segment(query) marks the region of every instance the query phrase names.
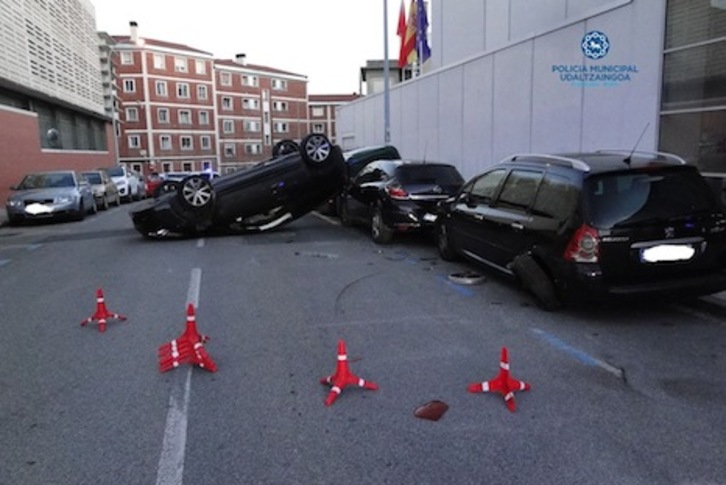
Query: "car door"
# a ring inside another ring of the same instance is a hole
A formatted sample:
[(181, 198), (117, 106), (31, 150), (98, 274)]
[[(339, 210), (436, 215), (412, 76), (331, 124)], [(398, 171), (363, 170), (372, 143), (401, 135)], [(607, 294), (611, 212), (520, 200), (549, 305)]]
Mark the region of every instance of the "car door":
[(451, 239), (458, 250), (468, 256), (483, 262), (489, 261), (491, 250), (488, 240), (485, 236), (487, 232), (485, 214), (490, 208), (490, 203), (494, 200), (507, 173), (507, 168), (498, 168), (475, 178), (464, 187), (457, 197), (451, 209), (449, 216), (449, 232)]
[(381, 187), (384, 182), (387, 178), (387, 174), (381, 163), (374, 162), (364, 167), (352, 181), (347, 190), (348, 215), (354, 220), (367, 222), (370, 218), (370, 207), (378, 199)]
[(534, 202), (536, 194), (544, 174), (543, 170), (524, 168), (514, 168), (508, 175), (497, 198), (483, 214), (485, 233), (480, 234), (482, 238), (486, 239), (490, 251), (489, 256), (490, 262), (498, 267), (505, 268), (516, 256), (529, 250), (534, 244), (532, 237), (536, 235), (536, 231), (532, 231), (534, 219), (531, 213), (531, 208)]

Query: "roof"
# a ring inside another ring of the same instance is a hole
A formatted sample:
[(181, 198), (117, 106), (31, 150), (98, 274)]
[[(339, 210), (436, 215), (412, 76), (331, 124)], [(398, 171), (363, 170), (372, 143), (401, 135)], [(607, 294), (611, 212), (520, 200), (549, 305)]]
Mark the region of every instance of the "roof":
[(362, 95), (355, 93), (350, 94), (331, 94), (309, 95), (308, 99), (310, 103), (326, 103), (330, 104), (335, 103), (346, 103), (358, 99), (362, 97)]
[[(212, 53), (191, 47), (186, 45), (147, 38), (140, 38), (143, 40), (143, 44), (137, 46), (140, 48), (144, 48), (155, 47), (185, 51), (192, 53), (195, 53), (203, 55), (212, 56)], [(133, 44), (130, 36), (111, 36), (117, 44)]]
[(266, 66), (251, 64), (248, 63), (242, 64), (234, 60), (220, 59), (215, 59), (214, 64), (244, 70), (249, 70), (272, 73), (273, 74), (278, 74), (303, 77), (307, 79), (307, 76)]
[(514, 157), (517, 161), (541, 165), (543, 162), (554, 165), (570, 166), (584, 172), (598, 173), (622, 170), (627, 170), (631, 168), (681, 166), (687, 165), (685, 161), (677, 155), (657, 152), (632, 152), (628, 150), (604, 150), (591, 152), (547, 154), (529, 153), (517, 154), (504, 159), (508, 161)]

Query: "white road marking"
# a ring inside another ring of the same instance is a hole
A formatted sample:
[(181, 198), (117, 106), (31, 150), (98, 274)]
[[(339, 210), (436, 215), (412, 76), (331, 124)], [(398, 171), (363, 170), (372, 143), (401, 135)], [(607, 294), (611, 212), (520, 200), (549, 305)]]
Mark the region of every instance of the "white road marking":
[(203, 248), (205, 244), (205, 240), (204, 238), (200, 238), (197, 242), (197, 248)]
[(312, 211), (311, 214), (319, 218), (320, 219), (325, 221), (331, 224), (340, 226), (341, 225), (340, 221), (324, 215), (316, 211)]
[[(183, 481), (183, 475), (186, 443), (189, 402), (190, 398), (192, 367), (188, 367), (183, 386), (173, 385), (171, 392), (161, 453), (157, 470), (156, 485), (181, 485)], [(191, 275), (187, 297), (187, 301), (198, 308), (201, 283), (201, 268), (193, 268)]]

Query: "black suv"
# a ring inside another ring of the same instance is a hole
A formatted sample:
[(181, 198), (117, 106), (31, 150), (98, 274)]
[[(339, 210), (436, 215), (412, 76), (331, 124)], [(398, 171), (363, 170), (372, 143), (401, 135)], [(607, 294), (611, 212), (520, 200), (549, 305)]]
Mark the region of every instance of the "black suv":
[(385, 244), (391, 242), (395, 233), (423, 230), (432, 228), (436, 219), (437, 204), (457, 193), (464, 181), (457, 169), (452, 165), (441, 163), (404, 161), (400, 160), (377, 160), (369, 163), (345, 185), (340, 195), (339, 208), (339, 216), (343, 225), (349, 226), (355, 223), (370, 225), (372, 238), (376, 243)]
[(552, 311), (567, 302), (625, 296), (664, 295), (680, 297), (709, 294), (726, 288), (726, 215), (720, 202), (695, 167), (673, 154), (600, 151), (601, 152), (558, 155), (522, 154), (511, 156), (466, 183), (458, 194), (440, 205), (436, 229), (439, 252), (443, 259), (450, 260), (460, 255), (516, 278), (535, 298), (541, 307)]

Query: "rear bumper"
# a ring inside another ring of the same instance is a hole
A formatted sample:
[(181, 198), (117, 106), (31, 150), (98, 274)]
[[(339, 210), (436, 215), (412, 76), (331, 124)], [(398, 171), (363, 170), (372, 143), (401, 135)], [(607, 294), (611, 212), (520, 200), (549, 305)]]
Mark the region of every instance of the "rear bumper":
[(429, 209), (410, 202), (403, 202), (397, 203), (391, 203), (384, 206), (383, 217), (384, 223), (395, 230), (401, 232), (412, 230), (423, 230), (432, 229), (437, 218), (434, 205)]
[(598, 300), (656, 296), (689, 297), (706, 295), (726, 290), (726, 271), (711, 272), (703, 274), (666, 278), (661, 278), (645, 281), (624, 281), (612, 282), (603, 277), (602, 272), (595, 266), (582, 265), (572, 269), (566, 291), (568, 297), (576, 299)]

